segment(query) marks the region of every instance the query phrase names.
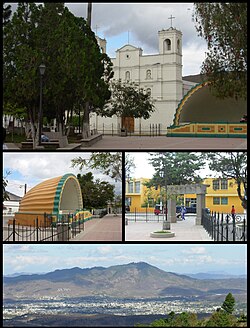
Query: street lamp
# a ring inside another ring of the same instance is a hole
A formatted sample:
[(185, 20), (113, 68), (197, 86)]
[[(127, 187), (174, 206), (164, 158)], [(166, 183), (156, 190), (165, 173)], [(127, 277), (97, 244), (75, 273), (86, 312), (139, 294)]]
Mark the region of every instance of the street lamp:
[(168, 204), (167, 195), (167, 177), (166, 166), (164, 166), (164, 163), (161, 172), (160, 170), (160, 175), (162, 178), (165, 177), (165, 192), (166, 196), (165, 209), (165, 220), (163, 220), (163, 230), (170, 230), (170, 222), (168, 222), (168, 209), (167, 202)]
[(39, 67), (40, 77), (40, 98), (39, 115), (39, 144), (41, 147), (41, 140), (43, 119), (42, 102), (42, 90), (43, 76), (45, 72), (46, 66), (43, 64), (42, 63)]

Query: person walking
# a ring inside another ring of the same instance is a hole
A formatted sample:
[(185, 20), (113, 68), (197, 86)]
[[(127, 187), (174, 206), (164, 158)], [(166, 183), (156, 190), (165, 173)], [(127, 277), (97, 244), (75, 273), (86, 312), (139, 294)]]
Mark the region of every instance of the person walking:
[(181, 210), (181, 214), (182, 220), (185, 220), (186, 207), (183, 205), (182, 204)]
[(232, 205), (231, 213), (232, 217), (232, 219), (236, 219), (235, 218), (236, 211), (234, 205)]

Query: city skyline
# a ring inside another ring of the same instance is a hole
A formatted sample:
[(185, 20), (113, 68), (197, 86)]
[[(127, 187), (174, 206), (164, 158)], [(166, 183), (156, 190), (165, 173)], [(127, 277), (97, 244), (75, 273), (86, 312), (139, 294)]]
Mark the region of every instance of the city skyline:
[(40, 244), (24, 245), (19, 244), (11, 245), (4, 244), (3, 247), (3, 261), (4, 275), (7, 275), (19, 272), (34, 273), (44, 273), (60, 269), (76, 267), (84, 268), (98, 266), (106, 267), (134, 262), (146, 262), (163, 270), (169, 272), (175, 272), (180, 274), (206, 272), (224, 272), (228, 274), (242, 275), (247, 273), (247, 247), (243, 244), (238, 245), (222, 244), (217, 245), (213, 244), (179, 244), (175, 245), (159, 244), (86, 244), (69, 245), (65, 244), (57, 245), (52, 244), (48, 245), (38, 245)]

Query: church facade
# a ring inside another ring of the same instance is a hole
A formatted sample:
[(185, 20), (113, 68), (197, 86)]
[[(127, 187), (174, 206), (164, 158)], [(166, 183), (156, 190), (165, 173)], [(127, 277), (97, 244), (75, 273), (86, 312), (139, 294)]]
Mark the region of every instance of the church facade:
[[(128, 44), (117, 50), (115, 58), (111, 58), (113, 65), (114, 75), (114, 79), (123, 82), (133, 82), (150, 94), (154, 102), (155, 110), (149, 119), (122, 118), (115, 116), (111, 118), (105, 118), (92, 114), (90, 119), (91, 129), (96, 129), (100, 132), (106, 134), (119, 134), (122, 126), (126, 126), (127, 131), (136, 134), (148, 134), (153, 130), (159, 134), (166, 134), (168, 126), (172, 124), (177, 107), (183, 96), (195, 83), (183, 83), (182, 76), (182, 33), (174, 28), (170, 27), (169, 29), (158, 31), (159, 54), (150, 55), (143, 55), (143, 50), (132, 45)], [(106, 40), (97, 38), (99, 44), (102, 51), (106, 52)]]

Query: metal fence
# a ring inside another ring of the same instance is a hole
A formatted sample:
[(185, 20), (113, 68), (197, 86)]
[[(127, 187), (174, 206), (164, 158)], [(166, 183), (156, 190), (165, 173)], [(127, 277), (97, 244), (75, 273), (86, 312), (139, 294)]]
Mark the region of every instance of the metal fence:
[(201, 223), (210, 236), (214, 241), (247, 241), (247, 221), (245, 215), (235, 215), (220, 213), (212, 212), (209, 214), (203, 210), (202, 215), (202, 219)]
[(127, 221), (140, 222), (138, 221), (145, 222), (162, 222), (166, 220), (166, 214), (161, 214), (157, 215), (152, 212), (152, 210), (147, 209), (149, 208), (142, 209), (141, 208), (139, 212), (135, 207), (135, 211), (133, 212), (127, 212), (125, 215)]
[(104, 135), (110, 135), (115, 136), (113, 135), (133, 136), (152, 136), (150, 137), (165, 135), (167, 134), (167, 130), (162, 128), (162, 124), (158, 123), (154, 123), (150, 124), (146, 127), (142, 127), (140, 124), (137, 130), (135, 128), (133, 132), (129, 131), (126, 131), (126, 130), (122, 132), (120, 127), (115, 124), (102, 124), (104, 125), (98, 127), (98, 133), (102, 133)]
[(41, 242), (48, 241), (67, 241), (74, 237), (82, 231), (84, 231), (84, 221), (75, 219), (72, 214), (63, 215), (63, 216), (60, 220), (51, 224), (51, 221), (47, 216), (47, 220), (44, 220), (43, 225), (39, 224), (38, 218), (35, 219), (30, 226), (18, 224), (14, 218), (11, 223), (8, 223), (7, 226), (3, 227), (3, 238), (4, 242), (13, 241), (37, 241)]

